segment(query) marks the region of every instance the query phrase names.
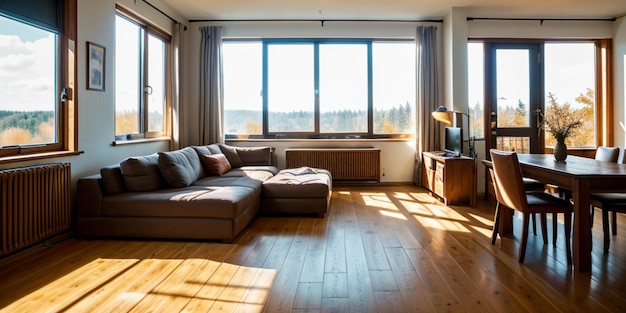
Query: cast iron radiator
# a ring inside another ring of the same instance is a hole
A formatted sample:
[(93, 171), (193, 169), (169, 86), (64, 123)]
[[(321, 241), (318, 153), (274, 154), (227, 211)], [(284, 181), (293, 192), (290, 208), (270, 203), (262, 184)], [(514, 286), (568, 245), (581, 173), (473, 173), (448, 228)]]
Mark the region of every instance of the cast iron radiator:
[(72, 224), (71, 209), (71, 179), (69, 163), (56, 163), (1, 170), (0, 174), (0, 256), (5, 255), (38, 243), (70, 229)]
[(291, 148), (285, 150), (286, 156), (286, 168), (294, 168), (306, 166), (310, 167), (326, 169), (330, 171), (334, 180), (341, 181), (380, 181), (380, 149), (376, 148)]

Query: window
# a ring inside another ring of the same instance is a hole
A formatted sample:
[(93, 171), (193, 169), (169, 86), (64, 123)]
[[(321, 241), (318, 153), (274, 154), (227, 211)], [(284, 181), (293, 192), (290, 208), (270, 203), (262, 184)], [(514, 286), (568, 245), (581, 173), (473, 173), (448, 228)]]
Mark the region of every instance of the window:
[(334, 40), (266, 40), (262, 41), (228, 40), (224, 41), (224, 64), (225, 134), (230, 137), (245, 135), (261, 138), (340, 138), (357, 136), (361, 138), (409, 136), (414, 135), (415, 89), (415, 45), (412, 41)]
[(314, 132), (314, 115), (315, 109), (314, 82), (313, 45), (307, 44), (298, 44), (296, 45), (268, 45), (268, 52), (268, 127), (270, 133), (283, 132)]
[[(491, 120), (490, 130), (485, 135), (498, 139), (494, 147), (501, 147), (499, 140), (518, 140), (520, 136), (510, 133), (527, 129), (537, 135), (536, 127), (541, 127), (541, 116), (537, 116), (538, 111), (546, 117), (559, 108), (561, 113), (565, 110), (584, 123), (575, 129), (566, 141), (568, 148), (593, 149), (601, 145), (612, 145), (605, 121), (612, 119), (607, 116), (610, 99), (603, 90), (609, 89), (610, 81), (607, 74), (610, 40), (582, 40), (570, 41), (558, 40), (532, 41), (528, 42), (518, 41), (512, 43), (491, 41), (472, 41), (468, 42), (469, 69), (469, 94), (470, 114), (474, 120), (471, 129), (483, 129), (481, 120)], [(537, 141), (538, 151), (542, 151), (555, 145), (554, 137), (545, 129), (541, 133), (542, 139)], [(514, 145), (516, 151), (526, 151), (519, 146), (536, 146), (527, 141)], [(486, 105), (488, 112), (493, 112), (497, 106), (497, 119), (482, 113)], [(489, 59), (491, 54), (485, 55), (485, 51), (495, 51), (495, 61)], [(484, 96), (484, 90), (489, 90), (496, 95)], [(490, 68), (493, 73), (485, 72), (485, 68)], [(482, 103), (486, 99), (495, 104)], [(484, 65), (486, 61), (491, 62), (488, 67)]]
[[(572, 136), (568, 138), (567, 143), (568, 147), (596, 147), (595, 115), (595, 86), (596, 82), (595, 65), (595, 44), (591, 42), (555, 42), (545, 44), (544, 48), (545, 60), (545, 91), (546, 95), (545, 110), (546, 115), (551, 114), (555, 106), (560, 106), (568, 109), (576, 118), (585, 121), (581, 126), (573, 130)], [(555, 146), (554, 138), (546, 129), (545, 146)]]
[(27, 3), (9, 2), (0, 3), (0, 157), (24, 155), (23, 159), (34, 153), (45, 153), (57, 151), (72, 151), (76, 144), (73, 134), (76, 125), (67, 122), (71, 119), (70, 114), (74, 114), (72, 96), (73, 91), (67, 87), (74, 86), (75, 77), (69, 74), (68, 67), (75, 67), (75, 55), (64, 49), (64, 44), (75, 39), (75, 16), (66, 13), (64, 20), (58, 12), (71, 11), (77, 4), (70, 0), (46, 1), (38, 0)]
[(483, 117), (484, 99), (484, 55), (483, 51), (484, 47), (482, 42), (470, 42), (468, 45), (468, 97), (469, 105), (470, 127), (471, 136), (475, 138), (484, 138), (484, 121)]
[(116, 140), (157, 137), (166, 135), (167, 111), (167, 77), (166, 62), (169, 36), (161, 33), (139, 19), (125, 13), (118, 12), (116, 16), (116, 63), (115, 130)]

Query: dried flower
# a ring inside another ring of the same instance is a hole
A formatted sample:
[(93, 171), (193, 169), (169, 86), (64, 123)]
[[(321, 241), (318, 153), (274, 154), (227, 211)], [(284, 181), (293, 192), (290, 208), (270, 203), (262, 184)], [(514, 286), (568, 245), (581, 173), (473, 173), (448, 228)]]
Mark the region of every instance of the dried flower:
[(553, 102), (546, 109), (546, 113), (544, 117), (544, 124), (547, 131), (551, 133), (558, 142), (563, 141), (570, 136), (572, 131), (583, 124), (583, 120), (579, 119), (571, 112), (569, 104), (559, 105)]

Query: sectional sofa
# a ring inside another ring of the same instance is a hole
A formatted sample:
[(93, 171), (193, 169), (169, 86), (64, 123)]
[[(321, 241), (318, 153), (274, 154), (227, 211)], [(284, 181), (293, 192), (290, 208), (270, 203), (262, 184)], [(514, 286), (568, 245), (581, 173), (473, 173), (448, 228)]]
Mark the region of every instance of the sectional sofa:
[(215, 145), (187, 147), (176, 151), (161, 152), (146, 156), (130, 157), (115, 165), (102, 168), (99, 174), (79, 179), (77, 185), (76, 214), (77, 218), (76, 227), (77, 235), (83, 237), (106, 237), (216, 239), (229, 242), (256, 216), (260, 207), (263, 182), (277, 174), (276, 157), (270, 147), (245, 148), (213, 144)]
[(324, 217), (329, 206), (332, 192), (332, 175), (327, 170), (307, 168), (278, 170), (276, 166), (276, 156), (271, 147), (236, 147), (220, 144), (193, 146), (174, 151), (160, 152), (151, 155), (126, 158), (118, 164), (102, 168), (99, 174), (81, 178), (77, 183), (76, 216), (76, 231), (78, 236), (85, 237), (196, 239), (209, 239), (230, 242), (246, 227), (260, 211), (264, 214), (306, 214)]

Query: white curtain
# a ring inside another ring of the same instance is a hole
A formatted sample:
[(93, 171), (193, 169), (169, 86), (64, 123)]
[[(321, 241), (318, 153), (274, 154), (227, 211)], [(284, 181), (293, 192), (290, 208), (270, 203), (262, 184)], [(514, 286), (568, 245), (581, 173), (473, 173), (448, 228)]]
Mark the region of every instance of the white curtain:
[(223, 75), (222, 42), (222, 26), (207, 26), (201, 28), (200, 58), (199, 79), (200, 86), (199, 113), (199, 136), (201, 144), (224, 143), (223, 122)]
[(170, 135), (171, 133), (170, 149), (175, 150), (185, 146), (187, 137), (185, 132), (183, 98), (183, 94), (181, 91), (182, 81), (183, 75), (181, 75), (183, 60), (184, 35), (185, 27), (182, 23), (177, 23), (174, 28), (171, 45), (172, 45), (172, 56), (169, 60), (170, 64), (170, 72), (171, 76), (169, 82), (170, 82), (171, 106), (171, 124)]
[(439, 79), (438, 75), (437, 26), (418, 26), (416, 35), (417, 63), (417, 96), (416, 123), (417, 127), (416, 140), (416, 150), (414, 174), (414, 181), (416, 185), (422, 186), (422, 152), (429, 151), (439, 150), (440, 136), (440, 130), (434, 119), (431, 116), (431, 112), (435, 111), (440, 104), (439, 89), (438, 83)]

